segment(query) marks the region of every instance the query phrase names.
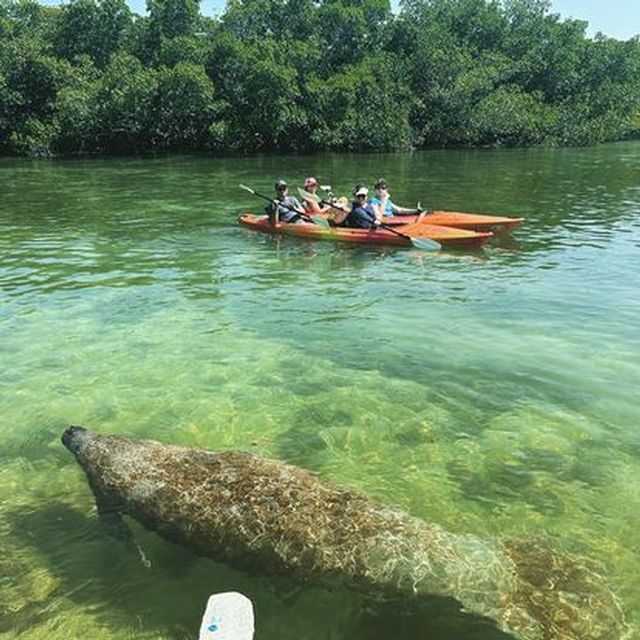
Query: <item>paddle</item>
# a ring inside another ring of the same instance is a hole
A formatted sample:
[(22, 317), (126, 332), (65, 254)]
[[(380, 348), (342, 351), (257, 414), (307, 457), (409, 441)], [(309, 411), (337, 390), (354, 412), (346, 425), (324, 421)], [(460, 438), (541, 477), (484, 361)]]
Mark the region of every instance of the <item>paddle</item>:
[(399, 211), (400, 212), (394, 211), (393, 216), (397, 218), (401, 217), (420, 216), (428, 215), (434, 213), (434, 210), (430, 210), (422, 209), (420, 202), (418, 202), (415, 210), (409, 212)]
[(325, 192), (328, 198), (332, 201), (334, 200), (334, 195), (332, 191), (332, 186), (330, 185), (320, 185), (320, 189)]
[[(406, 226), (410, 224), (418, 224), (422, 222), (425, 216), (429, 215), (434, 213), (434, 211), (428, 210), (423, 210), (419, 208), (415, 214), (394, 214), (387, 224), (397, 225), (402, 227)], [(415, 217), (412, 223), (409, 218)], [(405, 222), (402, 218), (408, 218)]]
[[(383, 223), (379, 223), (379, 226), (397, 235), (410, 241), (412, 245), (416, 248), (427, 251), (435, 251), (441, 249), (441, 245), (436, 241), (426, 238), (417, 238), (407, 235), (395, 230), (392, 226)], [(345, 212), (345, 209), (322, 199), (315, 194), (305, 191), (302, 189), (298, 189), (301, 196), (305, 199), (312, 199), (321, 204), (328, 205), (335, 209)]]
[[(301, 213), (293, 208), (278, 202), (278, 205), (285, 209), (295, 212), (304, 219), (329, 230), (330, 226), (326, 219), (320, 216), (311, 216)], [(274, 202), (274, 199), (259, 193), (247, 186), (239, 183), (239, 187), (253, 194), (254, 195), (270, 202)]]

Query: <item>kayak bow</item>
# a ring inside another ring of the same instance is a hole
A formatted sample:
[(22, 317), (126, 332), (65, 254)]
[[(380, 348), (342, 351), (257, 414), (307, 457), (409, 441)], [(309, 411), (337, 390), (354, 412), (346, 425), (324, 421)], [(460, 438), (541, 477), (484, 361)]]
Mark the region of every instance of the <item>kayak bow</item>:
[[(526, 220), (522, 218), (515, 218), (446, 211), (427, 212), (421, 220), (422, 224), (446, 226), (454, 228), (471, 230), (480, 232), (509, 233), (521, 225)], [(384, 219), (384, 223), (396, 226), (410, 224), (418, 221), (418, 216), (412, 215), (408, 216), (391, 216)]]

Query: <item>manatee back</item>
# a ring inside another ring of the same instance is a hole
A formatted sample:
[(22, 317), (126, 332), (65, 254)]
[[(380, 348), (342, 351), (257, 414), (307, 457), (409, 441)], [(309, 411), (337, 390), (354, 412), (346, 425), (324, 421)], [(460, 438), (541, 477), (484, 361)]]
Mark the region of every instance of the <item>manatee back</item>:
[(217, 453), (119, 437), (82, 433), (67, 444), (81, 463), (96, 494), (169, 539), (186, 544), (199, 553), (245, 567), (269, 571), (284, 571), (303, 577), (404, 594), (445, 595), (455, 597), (468, 610), (494, 617), (505, 630), (516, 631), (521, 639), (561, 637), (570, 640), (613, 640), (623, 637), (627, 630), (620, 605), (600, 573), (580, 564), (577, 559), (554, 552), (547, 546), (526, 541), (501, 543), (472, 536), (457, 535), (350, 491), (323, 482), (310, 472), (276, 461), (237, 451)]

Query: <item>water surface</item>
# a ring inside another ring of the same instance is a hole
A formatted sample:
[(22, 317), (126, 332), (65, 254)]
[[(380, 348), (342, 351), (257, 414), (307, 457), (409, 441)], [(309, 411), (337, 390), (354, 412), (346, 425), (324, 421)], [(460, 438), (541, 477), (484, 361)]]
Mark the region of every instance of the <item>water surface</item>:
[[(187, 157), (57, 161), (0, 160), (0, 402), (0, 635), (9, 638), (194, 638), (209, 593), (239, 589), (256, 604), (258, 639), (492, 638), (468, 620), (430, 609), (405, 611), (402, 605), (375, 606), (358, 596), (240, 572), (193, 555), (132, 524), (150, 567), (101, 530), (86, 479), (58, 438), (67, 424), (205, 448), (242, 448), (299, 465), (455, 531), (483, 536), (550, 535), (559, 547), (598, 561), (633, 622), (640, 616), (640, 329), (640, 143), (627, 143), (590, 149), (426, 152), (382, 155), (333, 155), (232, 158)], [(412, 249), (372, 249), (265, 236), (236, 226), (237, 214), (263, 205), (236, 186), (242, 182), (268, 194), (276, 177), (301, 181), (309, 172), (344, 194), (357, 182), (386, 177), (399, 204), (527, 217), (524, 228), (482, 252), (422, 253)]]

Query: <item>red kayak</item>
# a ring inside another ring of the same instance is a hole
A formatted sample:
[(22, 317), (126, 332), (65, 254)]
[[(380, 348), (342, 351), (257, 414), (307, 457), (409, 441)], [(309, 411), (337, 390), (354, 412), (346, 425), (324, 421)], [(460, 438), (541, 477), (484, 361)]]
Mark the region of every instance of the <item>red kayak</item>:
[[(247, 213), (239, 216), (238, 221), (242, 225), (255, 230), (273, 234), (290, 235), (304, 238), (366, 244), (406, 246), (412, 246), (410, 238), (404, 238), (384, 229), (356, 229), (341, 227), (325, 228), (311, 223), (296, 224), (278, 223), (275, 227), (271, 225), (266, 217)], [(458, 247), (477, 248), (486, 243), (493, 234), (489, 232), (478, 232), (464, 229), (420, 223), (409, 224), (405, 221), (401, 232), (413, 238), (425, 238), (436, 241), (445, 247)]]
[[(432, 225), (438, 225), (461, 229), (465, 229), (482, 232), (509, 233), (525, 222), (525, 218), (515, 218), (445, 211), (436, 211), (423, 215), (421, 224)], [(384, 219), (384, 223), (395, 226), (409, 224), (417, 222), (419, 217), (413, 215), (409, 216), (392, 216)]]

